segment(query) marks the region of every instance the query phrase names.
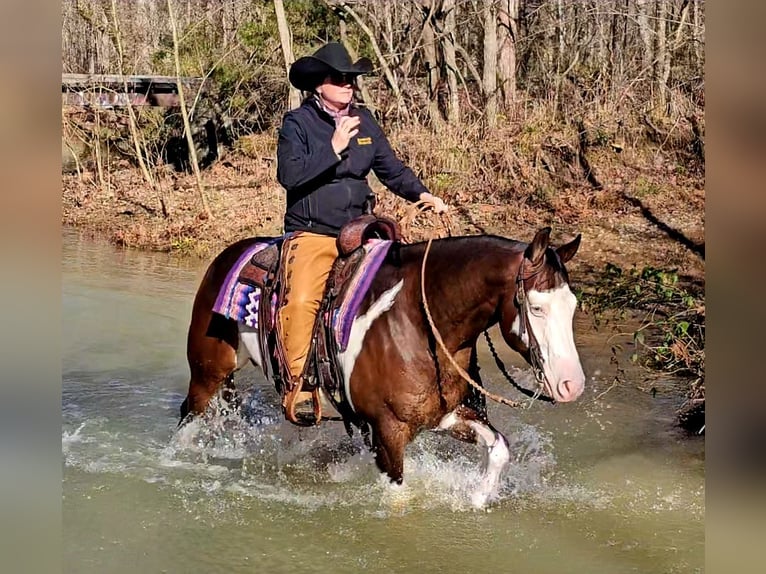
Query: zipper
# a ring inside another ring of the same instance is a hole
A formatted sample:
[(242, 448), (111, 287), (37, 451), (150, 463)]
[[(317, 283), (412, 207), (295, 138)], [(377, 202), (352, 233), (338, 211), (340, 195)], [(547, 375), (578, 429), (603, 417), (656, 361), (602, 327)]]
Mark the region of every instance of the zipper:
[(307, 211), (307, 216), (308, 226), (310, 229), (313, 225), (313, 221), (311, 215), (312, 211), (311, 208), (311, 197), (312, 193), (310, 193), (306, 196), (305, 200)]
[(352, 205), (352, 192), (351, 188), (348, 183), (344, 181), (344, 186), (346, 190), (347, 198), (346, 210), (348, 213), (351, 209)]

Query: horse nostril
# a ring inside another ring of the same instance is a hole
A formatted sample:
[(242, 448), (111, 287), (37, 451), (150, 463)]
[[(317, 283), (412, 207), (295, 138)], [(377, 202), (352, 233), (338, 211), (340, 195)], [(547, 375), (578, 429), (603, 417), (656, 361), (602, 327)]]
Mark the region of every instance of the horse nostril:
[(579, 394), (577, 391), (578, 389), (577, 385), (571, 380), (562, 380), (558, 385), (558, 392), (561, 398), (564, 402), (575, 399)]

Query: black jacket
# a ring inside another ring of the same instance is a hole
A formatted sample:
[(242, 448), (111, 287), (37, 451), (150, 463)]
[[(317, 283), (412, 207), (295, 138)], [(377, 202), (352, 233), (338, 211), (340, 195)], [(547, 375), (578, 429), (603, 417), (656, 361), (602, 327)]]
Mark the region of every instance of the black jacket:
[(342, 152), (340, 161), (330, 145), (335, 126), (334, 120), (319, 107), (315, 99), (311, 96), (300, 107), (287, 113), (280, 128), (277, 155), (277, 179), (287, 192), (287, 206), (284, 222), (285, 232), (304, 231), (336, 236), (341, 226), (353, 218), (362, 214), (365, 201), (372, 192), (366, 179), (371, 169), (384, 185), (399, 196), (414, 202), (427, 190), (414, 173), (397, 158), (378, 124), (367, 109), (352, 106), (351, 114), (361, 117), (358, 134), (352, 138), (348, 148)]

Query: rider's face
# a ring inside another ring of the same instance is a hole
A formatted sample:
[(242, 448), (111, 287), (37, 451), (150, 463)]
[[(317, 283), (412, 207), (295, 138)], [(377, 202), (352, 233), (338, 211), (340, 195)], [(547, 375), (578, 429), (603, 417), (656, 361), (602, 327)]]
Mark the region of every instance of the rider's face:
[(326, 102), (336, 108), (341, 109), (348, 105), (352, 101), (355, 76), (348, 74), (334, 73), (327, 76), (321, 85), (317, 87), (317, 91)]

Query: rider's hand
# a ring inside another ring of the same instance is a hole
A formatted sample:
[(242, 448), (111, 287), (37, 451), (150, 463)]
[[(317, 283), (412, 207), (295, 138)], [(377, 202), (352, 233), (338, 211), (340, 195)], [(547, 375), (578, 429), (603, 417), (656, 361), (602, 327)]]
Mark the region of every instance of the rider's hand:
[(337, 125), (331, 141), (332, 147), (336, 154), (339, 154), (348, 147), (350, 141), (358, 132), (358, 127), (360, 123), (360, 118), (355, 116), (344, 116)]
[(429, 193), (425, 192), (420, 194), (419, 199), (425, 202), (431, 206), (437, 214), (445, 213), (449, 210), (449, 206), (440, 198)]

